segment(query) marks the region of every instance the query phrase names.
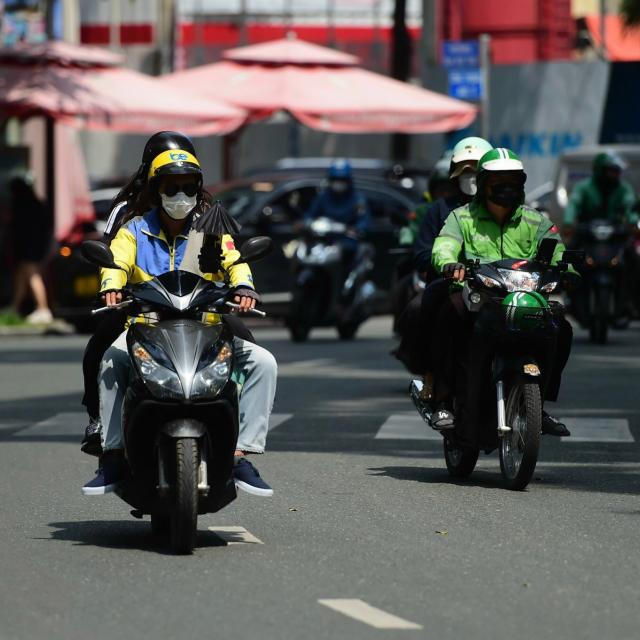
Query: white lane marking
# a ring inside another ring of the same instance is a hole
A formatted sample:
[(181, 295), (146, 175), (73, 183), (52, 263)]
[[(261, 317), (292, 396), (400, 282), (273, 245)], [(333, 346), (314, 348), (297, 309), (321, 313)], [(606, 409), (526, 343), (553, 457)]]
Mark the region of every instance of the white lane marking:
[(248, 531), (244, 527), (238, 526), (212, 526), (207, 529), (224, 541), (227, 545), (238, 544), (264, 544), (261, 540)]
[(423, 628), (421, 625), (408, 621), (370, 605), (359, 599), (319, 599), (318, 603), (377, 629), (418, 630)]
[(416, 412), (409, 413), (393, 414), (385, 421), (376, 434), (375, 439), (427, 440), (441, 440), (442, 436), (431, 428)]
[(86, 413), (82, 412), (63, 412), (54, 415), (44, 420), (31, 425), (19, 431), (15, 435), (20, 437), (25, 436), (78, 436), (80, 439), (84, 432), (84, 428), (88, 423), (88, 419)]
[(275, 413), (270, 415), (269, 425), (268, 429), (271, 431), (278, 427), (285, 422), (292, 418), (294, 414), (281, 414)]
[(565, 439), (566, 442), (636, 442), (629, 428), (629, 420), (620, 418), (586, 418), (568, 417), (560, 419), (567, 427), (571, 433), (571, 436)]

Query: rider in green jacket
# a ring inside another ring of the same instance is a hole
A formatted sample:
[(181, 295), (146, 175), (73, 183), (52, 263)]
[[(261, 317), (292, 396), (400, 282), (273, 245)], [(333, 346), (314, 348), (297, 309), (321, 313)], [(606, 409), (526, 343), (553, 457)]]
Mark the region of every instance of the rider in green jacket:
[[(514, 258), (533, 259), (543, 239), (550, 238), (558, 241), (551, 263), (559, 262), (564, 251), (556, 225), (537, 211), (523, 205), (526, 175), (521, 161), (513, 151), (501, 147), (488, 151), (478, 162), (478, 191), (471, 203), (454, 210), (448, 217), (433, 247), (432, 264), (437, 272), (454, 281), (454, 292), (440, 310), (431, 344), (435, 367), (435, 395), (436, 409), (432, 416), (431, 425), (438, 430), (449, 429), (455, 427), (451, 404), (456, 375), (452, 373), (451, 362), (466, 362), (468, 341), (470, 334), (470, 319), (462, 301), (460, 289), (465, 276), (465, 261), (478, 259), (482, 262), (492, 262), (502, 259)], [(559, 391), (561, 375), (570, 353), (572, 338), (571, 326), (563, 317), (559, 322), (559, 331), (555, 358), (544, 398), (555, 402)], [(543, 418), (543, 432), (559, 436), (570, 435), (567, 427), (545, 412)]]
[(629, 183), (621, 179), (621, 175), (626, 166), (623, 160), (613, 152), (604, 152), (596, 155), (593, 162), (593, 173), (591, 178), (584, 179), (575, 185), (564, 213), (564, 226), (570, 228), (577, 224), (589, 222), (595, 219), (606, 219), (612, 223), (625, 224), (632, 224), (638, 222), (638, 215), (633, 209), (635, 202), (634, 190)]

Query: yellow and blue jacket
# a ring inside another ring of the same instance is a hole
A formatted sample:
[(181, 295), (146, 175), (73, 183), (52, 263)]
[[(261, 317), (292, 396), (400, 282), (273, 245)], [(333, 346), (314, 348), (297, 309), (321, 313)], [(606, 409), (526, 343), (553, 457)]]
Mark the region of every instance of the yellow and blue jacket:
[[(101, 269), (101, 292), (121, 289), (127, 284), (136, 284), (150, 280), (166, 272), (179, 269), (185, 254), (190, 226), (185, 227), (182, 233), (171, 239), (167, 237), (161, 226), (157, 209), (152, 209), (143, 216), (135, 217), (120, 228), (110, 245), (116, 263), (125, 270)], [(201, 274), (204, 278), (214, 281), (224, 280), (226, 270), (229, 274), (231, 287), (247, 286), (253, 289), (253, 277), (248, 264), (234, 264), (240, 255), (230, 235), (223, 235), (222, 240), (222, 266), (224, 271), (213, 274)]]

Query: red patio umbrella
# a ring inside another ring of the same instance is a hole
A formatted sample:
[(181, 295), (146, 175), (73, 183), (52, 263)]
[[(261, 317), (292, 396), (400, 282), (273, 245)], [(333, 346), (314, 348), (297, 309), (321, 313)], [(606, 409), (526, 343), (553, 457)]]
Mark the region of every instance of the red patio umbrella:
[(246, 114), (240, 109), (213, 98), (193, 96), (170, 90), (157, 79), (123, 67), (110, 67), (86, 69), (48, 65), (27, 66), (0, 62), (0, 115), (24, 118), (36, 115), (42, 115), (79, 128), (104, 129), (122, 132), (139, 133), (170, 129), (182, 130), (193, 135), (222, 134), (232, 131), (242, 125)]
[(251, 121), (263, 119), (279, 111), (286, 111), (311, 128), (340, 133), (392, 133), (432, 133), (464, 128), (476, 118), (477, 109), (470, 104), (357, 67), (357, 58), (326, 48), (296, 40), (284, 39), (263, 44), (229, 50), (223, 56), (223, 61), (167, 75), (161, 79), (169, 88), (189, 94), (213, 95), (248, 111)]

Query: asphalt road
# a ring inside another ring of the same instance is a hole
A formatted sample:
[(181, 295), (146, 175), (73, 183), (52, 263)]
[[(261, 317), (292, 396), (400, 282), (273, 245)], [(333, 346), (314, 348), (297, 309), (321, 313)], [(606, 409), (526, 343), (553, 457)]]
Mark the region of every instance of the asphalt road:
[(440, 441), (413, 419), (406, 389), (409, 377), (387, 354), (392, 345), (389, 319), (370, 321), (356, 342), (340, 343), (330, 331), (318, 331), (306, 345), (292, 345), (281, 328), (259, 330), (259, 339), (274, 352), (280, 363), (279, 391), (268, 453), (256, 462), (277, 493), (270, 500), (243, 495), (221, 513), (200, 517), (197, 553), (190, 557), (174, 557), (153, 541), (148, 521), (133, 520), (126, 505), (113, 496), (83, 498), (79, 487), (94, 474), (95, 460), (80, 453), (78, 443), (85, 423), (79, 405), (83, 337), (0, 339), (0, 639), (220, 638), (266, 640), (404, 638), (444, 639), (479, 638), (638, 638), (640, 631), (640, 326), (615, 335), (608, 347), (591, 347), (579, 333), (556, 415), (571, 418), (576, 437), (562, 442), (545, 437), (534, 482), (524, 494), (501, 488), (497, 454), (484, 458), (469, 481), (452, 482), (446, 473)]

